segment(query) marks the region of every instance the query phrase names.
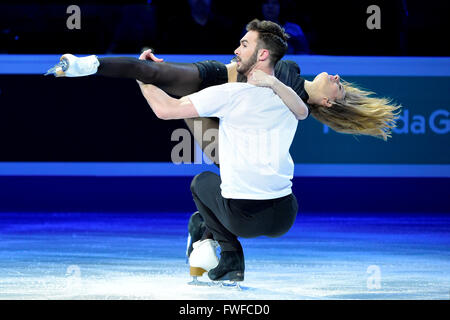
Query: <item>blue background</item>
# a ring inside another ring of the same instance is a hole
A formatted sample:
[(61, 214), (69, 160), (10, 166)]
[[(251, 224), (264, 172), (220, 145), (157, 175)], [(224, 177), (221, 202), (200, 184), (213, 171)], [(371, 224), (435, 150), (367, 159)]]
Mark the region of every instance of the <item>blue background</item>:
[[(170, 151), (176, 143), (170, 141), (171, 131), (184, 126), (183, 121), (162, 121), (156, 118), (146, 104), (133, 80), (109, 79), (96, 76), (76, 79), (43, 77), (43, 73), (59, 59), (54, 55), (2, 55), (0, 59), (0, 144), (1, 149), (0, 176), (0, 211), (7, 211), (168, 211), (190, 211), (195, 209), (189, 190), (190, 181), (195, 174), (205, 170), (219, 171), (214, 166), (189, 164), (177, 166), (170, 163)], [(445, 133), (438, 134), (429, 129), (429, 116), (436, 110), (449, 111), (450, 58), (288, 56), (299, 64), (306, 79), (311, 79), (318, 72), (338, 73), (346, 80), (356, 82), (382, 96), (387, 96), (402, 104), (409, 113), (409, 133), (395, 133), (387, 142), (369, 137), (338, 134), (311, 118), (300, 123), (291, 151), (296, 164), (294, 190), (300, 202), (300, 211), (367, 212), (449, 212), (449, 147), (448, 115), (437, 117), (441, 122), (439, 126)], [(227, 62), (232, 56), (163, 56), (166, 61), (187, 62), (211, 59)], [(423, 116), (426, 122), (424, 134), (411, 133), (411, 125), (417, 115)], [(401, 119), (399, 129), (405, 128), (405, 122)]]

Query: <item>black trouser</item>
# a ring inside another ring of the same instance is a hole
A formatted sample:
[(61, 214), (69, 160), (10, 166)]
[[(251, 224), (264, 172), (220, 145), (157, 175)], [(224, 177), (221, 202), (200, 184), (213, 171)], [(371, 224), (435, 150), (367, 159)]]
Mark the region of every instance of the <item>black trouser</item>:
[(199, 212), (204, 219), (206, 224), (207, 230), (211, 232), (215, 240), (219, 242), (222, 251), (236, 251), (242, 249), (237, 237), (250, 238), (261, 236), (278, 237), (286, 233), (293, 225), (297, 214), (298, 208), (296, 197), (292, 194), (281, 198), (266, 200), (253, 200), (229, 199), (222, 197), (220, 188), (221, 180), (217, 174), (207, 171), (195, 176), (191, 184), (191, 189), (193, 197)]

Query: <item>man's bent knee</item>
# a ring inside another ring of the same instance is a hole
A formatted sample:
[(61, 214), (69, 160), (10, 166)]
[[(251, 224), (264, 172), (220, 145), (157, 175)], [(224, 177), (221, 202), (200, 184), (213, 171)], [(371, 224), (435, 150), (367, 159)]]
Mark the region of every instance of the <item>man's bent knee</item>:
[(214, 173), (209, 171), (206, 171), (196, 175), (193, 179), (190, 186), (190, 189), (193, 194), (195, 194), (198, 192), (196, 191), (198, 187), (205, 179), (205, 178), (210, 176), (211, 175), (215, 175)]

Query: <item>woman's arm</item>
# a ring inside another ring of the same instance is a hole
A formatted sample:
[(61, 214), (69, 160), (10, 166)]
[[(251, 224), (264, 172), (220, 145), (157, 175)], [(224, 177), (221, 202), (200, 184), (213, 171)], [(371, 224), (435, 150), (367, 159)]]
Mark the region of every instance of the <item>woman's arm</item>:
[(307, 118), (308, 114), (308, 109), (306, 105), (293, 89), (283, 83), (274, 76), (269, 75), (264, 72), (260, 70), (257, 70), (252, 73), (249, 80), (249, 83), (259, 86), (270, 87), (281, 99), (291, 111), (295, 116), (299, 120), (303, 120)]
[(226, 65), (228, 77), (228, 82), (237, 82), (237, 64), (236, 62), (232, 62)]

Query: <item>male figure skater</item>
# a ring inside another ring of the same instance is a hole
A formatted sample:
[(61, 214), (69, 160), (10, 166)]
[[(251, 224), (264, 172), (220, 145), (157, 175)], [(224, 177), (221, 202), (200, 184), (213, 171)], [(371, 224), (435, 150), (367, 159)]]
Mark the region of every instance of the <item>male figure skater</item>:
[[(220, 119), (219, 132), (219, 150), (220, 176), (208, 171), (195, 176), (191, 184), (191, 189), (196, 206), (207, 227), (200, 242), (212, 238), (218, 242), (221, 248), (221, 256), (217, 266), (209, 270), (208, 275), (211, 280), (243, 281), (245, 267), (243, 249), (237, 237), (251, 238), (261, 236), (277, 237), (286, 233), (292, 226), (296, 218), (298, 207), (297, 201), (291, 190), (294, 166), (289, 150), (299, 121), (272, 89), (251, 85), (253, 74), (263, 72), (273, 76), (275, 63), (282, 58), (287, 49), (287, 36), (279, 25), (269, 21), (254, 20), (247, 25), (248, 33), (240, 40), (240, 45), (235, 51), (237, 59), (237, 71), (249, 79), (248, 83), (231, 83), (210, 87), (196, 93), (177, 99), (171, 97), (156, 86), (139, 82), (142, 93), (157, 116), (162, 119), (180, 119), (200, 117), (216, 117)], [(303, 120), (308, 114), (308, 108), (302, 103)]]

